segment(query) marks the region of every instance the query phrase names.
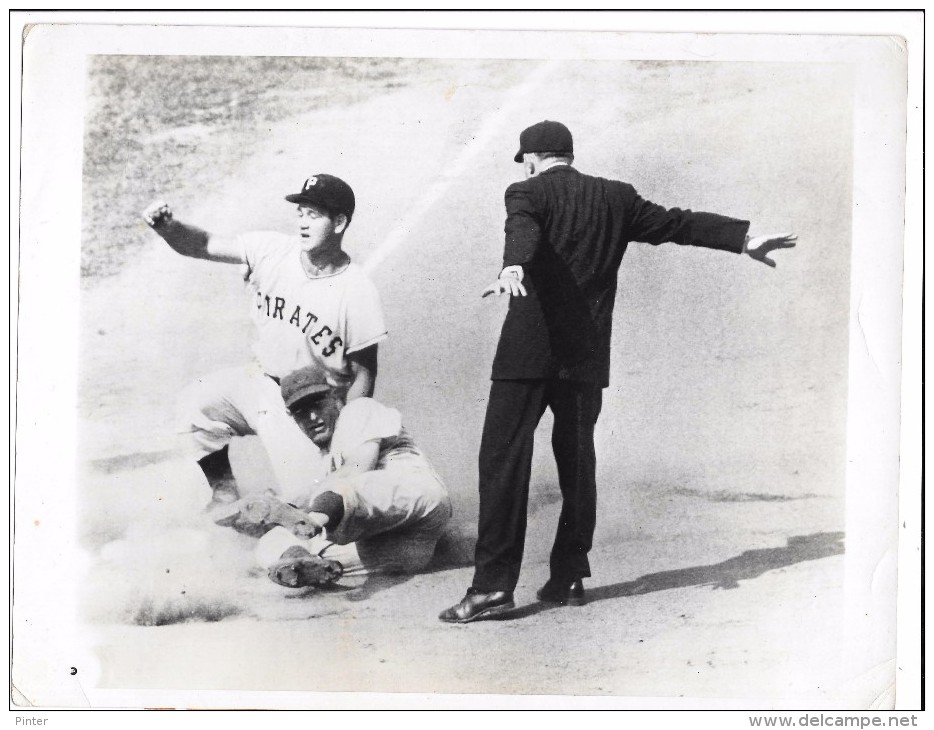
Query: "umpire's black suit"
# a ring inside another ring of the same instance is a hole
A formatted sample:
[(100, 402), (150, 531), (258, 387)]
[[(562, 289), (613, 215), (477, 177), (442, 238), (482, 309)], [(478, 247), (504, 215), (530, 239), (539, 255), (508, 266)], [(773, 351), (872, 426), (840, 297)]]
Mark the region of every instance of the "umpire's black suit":
[(629, 240), (657, 244), (668, 242), (742, 253), (749, 222), (712, 214), (665, 208), (643, 200), (630, 184), (586, 175), (563, 163), (507, 188), (504, 266), (522, 265), (527, 296), (511, 297), (494, 361), (491, 387), (479, 458), (480, 514), (473, 588), (483, 592), (515, 590), (523, 552), (534, 431), (546, 407), (554, 412), (553, 446), (564, 504), (551, 557), (551, 575), (560, 581), (590, 576), (588, 557), (595, 525), (596, 504), (594, 426), (601, 407), (602, 389), (608, 385), (612, 317), (617, 285), (617, 273)]

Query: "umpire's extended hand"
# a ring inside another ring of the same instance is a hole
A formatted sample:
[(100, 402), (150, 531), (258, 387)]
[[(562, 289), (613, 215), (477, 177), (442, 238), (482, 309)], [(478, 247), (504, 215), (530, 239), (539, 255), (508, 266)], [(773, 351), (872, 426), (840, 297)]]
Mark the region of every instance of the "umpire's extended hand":
[(764, 263), (771, 267), (776, 267), (776, 263), (772, 259), (768, 258), (768, 254), (777, 249), (790, 248), (795, 247), (798, 237), (794, 234), (767, 234), (752, 237), (746, 242), (745, 251), (749, 256), (756, 260)]
[(486, 297), (492, 294), (500, 295), (506, 293), (512, 296), (526, 296), (526, 290), (522, 283), (515, 279), (510, 277), (498, 278), (494, 283), (485, 288), (481, 296)]
[(522, 283), (524, 276), (524, 272), (521, 266), (515, 265), (506, 267), (502, 270), (499, 277), (495, 282), (484, 289), (481, 298), (486, 297), (492, 294), (500, 295), (506, 293), (512, 296), (526, 296), (526, 290)]

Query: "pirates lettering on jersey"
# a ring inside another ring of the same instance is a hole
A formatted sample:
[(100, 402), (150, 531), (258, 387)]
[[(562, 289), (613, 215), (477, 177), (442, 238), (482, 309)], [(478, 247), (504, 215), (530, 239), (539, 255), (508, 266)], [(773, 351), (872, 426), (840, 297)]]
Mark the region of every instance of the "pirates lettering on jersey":
[(312, 327), (320, 319), (311, 312), (302, 312), (301, 305), (296, 305), (287, 321), (284, 314), (288, 310), (286, 300), (281, 297), (269, 295), (257, 290), (256, 294), (257, 300), (256, 309), (265, 312), (266, 316), (273, 320), (278, 319), (285, 324), (293, 326), (300, 330), (307, 338), (319, 350), (322, 357), (328, 357), (334, 354), (344, 343), (341, 336), (327, 337), (334, 334), (334, 330), (327, 325)]
[(327, 277), (309, 278), (302, 265), (294, 236), (265, 231), (243, 234), (239, 237), (250, 272), (246, 281), (249, 300), (248, 308), (256, 329), (253, 351), (262, 369), (270, 375), (281, 378), (299, 368), (317, 366), (326, 371), (329, 381), (341, 385), (350, 381), (353, 369), (347, 352), (373, 346), (385, 338), (387, 333), (378, 294), (362, 268), (352, 262), (342, 271)]

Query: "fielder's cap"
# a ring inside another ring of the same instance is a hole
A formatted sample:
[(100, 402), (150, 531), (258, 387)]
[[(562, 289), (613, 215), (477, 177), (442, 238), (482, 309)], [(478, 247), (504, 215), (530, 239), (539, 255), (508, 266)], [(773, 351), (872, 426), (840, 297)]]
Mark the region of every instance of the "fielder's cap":
[(281, 394), (286, 407), (290, 409), (294, 405), (303, 399), (316, 399), (322, 397), (331, 391), (332, 387), (327, 381), (326, 374), (316, 367), (307, 367), (293, 372), (281, 379), (280, 386)]
[(528, 127), (520, 133), (520, 147), (514, 158), (514, 162), (522, 162), (524, 153), (552, 152), (573, 154), (573, 141), (571, 133), (565, 125), (555, 121), (546, 120)]
[(329, 211), (333, 215), (344, 213), (350, 221), (355, 210), (355, 196), (350, 186), (340, 178), (327, 174), (322, 173), (311, 176), (305, 180), (300, 193), (287, 195), (285, 199), (292, 203), (313, 205), (321, 207)]

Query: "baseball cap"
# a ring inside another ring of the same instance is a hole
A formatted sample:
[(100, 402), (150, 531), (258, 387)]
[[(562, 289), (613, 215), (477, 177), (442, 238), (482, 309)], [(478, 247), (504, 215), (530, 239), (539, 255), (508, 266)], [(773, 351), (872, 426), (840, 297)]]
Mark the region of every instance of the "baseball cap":
[(520, 147), (514, 158), (514, 162), (522, 162), (524, 153), (545, 152), (573, 153), (573, 142), (571, 133), (565, 125), (555, 121), (546, 120), (528, 127), (520, 133)]
[(350, 186), (338, 177), (328, 174), (320, 173), (308, 177), (303, 184), (301, 192), (284, 196), (287, 201), (293, 203), (319, 206), (327, 210), (333, 215), (344, 213), (349, 221), (353, 215), (355, 207), (355, 196)]
[(291, 408), (296, 403), (307, 398), (319, 398), (331, 391), (331, 387), (326, 378), (326, 374), (317, 367), (307, 367), (291, 373), (282, 378), (280, 385), (280, 389), (283, 400), (287, 408)]

